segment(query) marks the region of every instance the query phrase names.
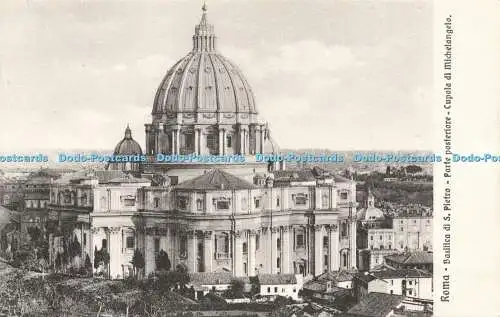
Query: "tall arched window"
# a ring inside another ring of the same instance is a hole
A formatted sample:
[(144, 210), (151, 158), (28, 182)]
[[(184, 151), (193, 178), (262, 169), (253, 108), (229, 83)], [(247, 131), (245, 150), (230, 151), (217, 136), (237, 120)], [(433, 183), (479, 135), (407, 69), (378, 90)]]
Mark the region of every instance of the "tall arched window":
[(343, 256), (343, 267), (347, 267), (347, 255), (344, 251)]
[(277, 250), (280, 250), (281, 248), (281, 242), (280, 238), (277, 238), (277, 243), (276, 241), (277, 245), (276, 246)]
[(247, 253), (248, 251), (247, 244), (245, 241), (242, 246), (243, 252), (243, 253)]
[(154, 208), (159, 208), (160, 206), (160, 199), (156, 197), (154, 199)]

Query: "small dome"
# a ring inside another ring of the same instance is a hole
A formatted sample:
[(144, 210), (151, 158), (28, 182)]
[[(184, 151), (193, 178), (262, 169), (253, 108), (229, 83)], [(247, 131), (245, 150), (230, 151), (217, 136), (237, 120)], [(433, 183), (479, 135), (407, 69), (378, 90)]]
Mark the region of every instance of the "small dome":
[(115, 148), (114, 153), (114, 155), (142, 155), (142, 150), (139, 144), (132, 137), (131, 130), (127, 124), (127, 126), (124, 138), (119, 142)]

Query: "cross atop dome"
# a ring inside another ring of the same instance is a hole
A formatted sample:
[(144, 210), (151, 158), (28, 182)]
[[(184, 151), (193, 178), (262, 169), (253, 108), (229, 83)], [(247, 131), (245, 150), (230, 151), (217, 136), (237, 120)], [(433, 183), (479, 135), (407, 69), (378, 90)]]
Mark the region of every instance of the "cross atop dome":
[(195, 26), (195, 33), (193, 37), (193, 51), (207, 51), (205, 52), (215, 51), (215, 45), (216, 37), (214, 33), (214, 26), (208, 23), (207, 16), (207, 6), (205, 1), (202, 7), (203, 13), (199, 24)]

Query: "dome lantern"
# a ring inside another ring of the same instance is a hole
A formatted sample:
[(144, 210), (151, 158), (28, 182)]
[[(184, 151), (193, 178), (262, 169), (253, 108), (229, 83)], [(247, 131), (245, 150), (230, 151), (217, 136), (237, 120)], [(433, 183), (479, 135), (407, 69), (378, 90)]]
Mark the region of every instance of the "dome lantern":
[(207, 7), (205, 2), (202, 8), (203, 13), (199, 24), (195, 26), (195, 33), (193, 36), (193, 51), (203, 52), (207, 52), (216, 51), (215, 47), (216, 37), (214, 31), (214, 26), (208, 23), (207, 18)]

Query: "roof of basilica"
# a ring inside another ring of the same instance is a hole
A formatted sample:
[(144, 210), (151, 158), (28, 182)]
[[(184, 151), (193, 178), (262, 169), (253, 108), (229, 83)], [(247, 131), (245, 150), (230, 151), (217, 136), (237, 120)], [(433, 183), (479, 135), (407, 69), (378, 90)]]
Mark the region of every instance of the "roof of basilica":
[(196, 26), (193, 38), (193, 50), (173, 65), (162, 81), (156, 93), (152, 114), (161, 116), (178, 113), (192, 113), (197, 112), (216, 113), (231, 113), (256, 114), (255, 99), (252, 90), (245, 77), (237, 66), (219, 53), (216, 49), (216, 38), (213, 25), (209, 24), (207, 20), (206, 6), (203, 6), (203, 13), (200, 23)]
[(251, 183), (244, 180), (224, 171), (218, 169), (214, 169), (209, 171), (202, 175), (192, 179), (186, 181), (180, 184), (175, 187), (176, 189), (195, 190), (236, 190), (253, 189), (258, 188)]

